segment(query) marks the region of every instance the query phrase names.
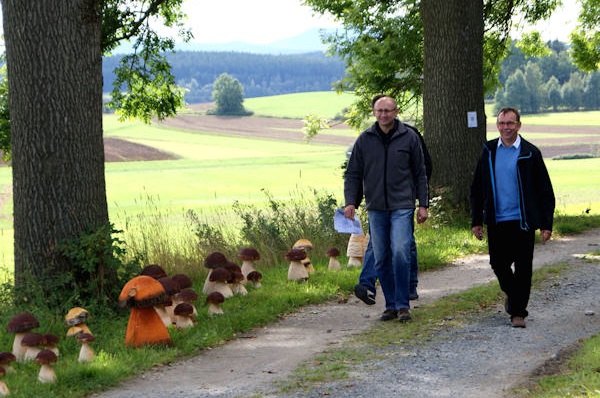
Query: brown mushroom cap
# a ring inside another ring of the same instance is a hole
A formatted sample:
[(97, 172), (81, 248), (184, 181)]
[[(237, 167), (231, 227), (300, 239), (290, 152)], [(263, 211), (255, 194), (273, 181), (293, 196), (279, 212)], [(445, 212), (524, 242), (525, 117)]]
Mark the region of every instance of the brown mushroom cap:
[(95, 341), (95, 337), (93, 334), (89, 333), (81, 333), (77, 335), (77, 341), (81, 343), (86, 343)]
[(54, 346), (59, 343), (59, 338), (57, 335), (49, 333), (43, 335), (43, 345), (46, 346)]
[(289, 261), (300, 261), (306, 258), (307, 256), (305, 249), (299, 248), (289, 250), (286, 255), (286, 259)]
[(156, 306), (164, 303), (166, 299), (166, 294), (162, 284), (150, 276), (141, 275), (133, 278), (125, 284), (118, 298), (119, 304), (122, 307), (128, 306), (133, 307), (144, 308)]
[(179, 292), (181, 289), (179, 284), (171, 278), (167, 277), (163, 277), (158, 279), (158, 282), (161, 283), (164, 289), (166, 294), (169, 296), (171, 296)]
[(217, 291), (210, 293), (206, 298), (206, 302), (210, 304), (222, 304), (225, 300), (225, 298), (223, 294)]
[(220, 267), (224, 267), (227, 263), (227, 259), (226, 259), (225, 255), (219, 252), (213, 252), (207, 256), (204, 262), (204, 265), (206, 268), (213, 269)]
[(174, 314), (178, 316), (183, 316), (187, 317), (191, 316), (194, 312), (194, 307), (191, 303), (184, 302), (179, 304), (174, 308)]
[(192, 302), (197, 300), (198, 299), (198, 295), (194, 290), (190, 288), (185, 288), (187, 289), (183, 289), (176, 295), (176, 299), (186, 302)]
[(65, 317), (65, 321), (68, 326), (72, 326), (84, 323), (90, 318), (89, 312), (83, 308), (79, 307), (74, 307), (68, 311)]
[(39, 321), (32, 315), (28, 313), (21, 313), (14, 316), (9, 322), (7, 326), (7, 332), (12, 333), (20, 333), (29, 331), (35, 328), (39, 327)]
[(302, 248), (306, 250), (306, 251), (310, 251), (313, 247), (313, 245), (311, 241), (305, 238), (302, 238), (300, 239), (294, 243), (293, 248)]
[(244, 280), (244, 275), (241, 273), (243, 272), (234, 271), (229, 274), (231, 274), (229, 280), (228, 278), (228, 283), (233, 283), (231, 284), (243, 282), (242, 281)]
[(44, 338), (42, 334), (33, 332), (31, 332), (24, 335), (22, 340), (21, 341), (21, 346), (28, 347), (35, 347), (42, 346), (44, 342)]
[(260, 255), (258, 251), (255, 249), (250, 247), (246, 247), (246, 248), (241, 249), (239, 253), (238, 254), (238, 258), (244, 261), (256, 261), (260, 259)]
[(231, 261), (227, 261), (226, 265), (223, 267), (225, 268), (231, 272), (237, 272), (241, 273), (242, 271), (240, 266), (235, 263)]
[(9, 352), (0, 352), (0, 365), (8, 365), (15, 361), (16, 361), (16, 357), (13, 353)]
[(180, 289), (183, 289), (192, 287), (192, 280), (187, 275), (183, 274), (177, 274), (170, 277), (179, 285)]
[(338, 248), (334, 247), (331, 247), (327, 250), (326, 255), (332, 257), (337, 257), (340, 255), (340, 251)]
[(251, 271), (246, 277), (247, 280), (254, 282), (256, 282), (262, 279), (262, 275), (260, 272), (256, 271)]
[(168, 276), (166, 272), (160, 265), (156, 264), (150, 264), (145, 267), (141, 270), (141, 275), (149, 276), (155, 279), (159, 279)]
[(222, 267), (218, 267), (214, 269), (213, 269), (210, 275), (209, 280), (211, 282), (227, 282), (231, 276), (231, 272), (228, 270)]
[(53, 351), (46, 349), (40, 351), (37, 355), (35, 359), (35, 362), (39, 364), (48, 364), (53, 363), (57, 361), (57, 356)]

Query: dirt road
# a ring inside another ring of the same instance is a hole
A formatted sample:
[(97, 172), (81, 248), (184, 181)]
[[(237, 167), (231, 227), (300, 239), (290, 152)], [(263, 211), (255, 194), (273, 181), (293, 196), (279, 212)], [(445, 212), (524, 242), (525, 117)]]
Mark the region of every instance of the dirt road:
[[(299, 364), (330, 347), (342, 345), (349, 336), (366, 331), (375, 323), (383, 308), (382, 300), (370, 307), (357, 300), (353, 299), (345, 303), (329, 303), (325, 305), (307, 307), (277, 323), (249, 333), (221, 347), (204, 351), (196, 357), (155, 369), (125, 383), (117, 388), (93, 396), (97, 398), (147, 398), (168, 396), (176, 398), (215, 397), (282, 396), (277, 393), (268, 392), (275, 381), (280, 380), (290, 375)], [(421, 305), (451, 294), (495, 280), (486, 255), (470, 256), (439, 271), (421, 273), (419, 291), (420, 297), (416, 304)], [(600, 230), (594, 230), (584, 234), (550, 241), (547, 245), (537, 245), (534, 260), (534, 268), (563, 261), (576, 262), (576, 256), (598, 249), (600, 242)], [(562, 347), (550, 342), (554, 351), (529, 349), (526, 356), (519, 359), (520, 365), (519, 375), (531, 373)], [(514, 372), (505, 369), (492, 377), (485, 377), (485, 391), (501, 391), (506, 387), (524, 381), (514, 376)], [(441, 397), (461, 396), (452, 391), (452, 385), (433, 394), (425, 394), (426, 384), (419, 383), (419, 395), (396, 395), (397, 389), (391, 396), (422, 396)], [(536, 342), (545, 331), (536, 329), (535, 316), (534, 321), (518, 339)], [(515, 331), (508, 324), (507, 316), (503, 315), (491, 326), (496, 334), (502, 335)], [(555, 325), (557, 329), (565, 328), (571, 331), (585, 331), (589, 334), (589, 328), (579, 328), (574, 318), (568, 322)], [(593, 329), (597, 333), (600, 329), (600, 307), (595, 314)], [(367, 392), (349, 391), (339, 396), (369, 396), (369, 386)], [(476, 351), (472, 356), (483, 359), (488, 357)], [(581, 337), (576, 337), (561, 343), (566, 346)], [(469, 388), (477, 394), (477, 386), (469, 381)], [(568, 335), (566, 331), (554, 330), (557, 335)], [(478, 396), (463, 392), (464, 396)], [(392, 377), (391, 382), (401, 383)], [(381, 389), (381, 380), (376, 383)], [(313, 396), (322, 396), (319, 391)], [(363, 376), (363, 383), (369, 384)], [(440, 358), (434, 356), (434, 362)], [(438, 394), (442, 390), (447, 394)], [(306, 396), (304, 391), (299, 396)]]

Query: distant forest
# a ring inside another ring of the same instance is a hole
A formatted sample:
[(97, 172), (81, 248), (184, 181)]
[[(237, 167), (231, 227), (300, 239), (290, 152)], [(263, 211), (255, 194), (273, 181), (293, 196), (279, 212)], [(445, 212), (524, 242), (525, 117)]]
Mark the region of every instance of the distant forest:
[[(332, 90), (332, 83), (343, 78), (345, 73), (344, 63), (340, 59), (324, 55), (320, 52), (301, 54), (279, 55), (230, 52), (178, 52), (167, 57), (178, 85), (188, 90), (184, 100), (189, 103), (211, 102), (212, 84), (219, 75), (226, 73), (237, 79), (243, 87), (245, 98), (268, 96), (302, 92), (327, 91)], [(120, 60), (120, 55), (103, 59), (104, 92), (111, 92), (114, 79), (113, 71)]]

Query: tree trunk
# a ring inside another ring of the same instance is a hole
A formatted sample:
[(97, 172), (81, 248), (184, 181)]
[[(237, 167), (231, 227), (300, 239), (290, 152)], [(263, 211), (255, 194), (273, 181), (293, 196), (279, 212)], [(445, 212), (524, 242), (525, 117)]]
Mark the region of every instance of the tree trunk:
[(11, 120), (11, 140), (13, 160), (14, 236), (15, 282), (17, 286), (26, 282), (29, 272), (35, 278), (46, 276), (48, 272), (68, 272), (67, 266), (55, 254), (55, 244), (64, 239), (75, 238), (86, 229), (108, 224), (108, 213), (105, 188), (104, 155), (102, 132), (102, 62), (100, 42), (99, 0), (69, 0), (35, 1), (2, 0), (3, 18), (8, 71)]
[(422, 0), (421, 5), (424, 33), (424, 130), (433, 163), (432, 188), (454, 204), (466, 204), (473, 171), (486, 136), (486, 119), (484, 111), (483, 60), (483, 0)]

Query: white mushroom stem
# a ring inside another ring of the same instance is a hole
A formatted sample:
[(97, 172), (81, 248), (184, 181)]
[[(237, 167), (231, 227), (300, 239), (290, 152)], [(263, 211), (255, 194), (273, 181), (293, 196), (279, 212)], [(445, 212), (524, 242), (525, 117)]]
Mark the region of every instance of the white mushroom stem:
[(0, 380), (0, 396), (8, 396), (9, 394), (9, 390), (6, 384), (3, 380)]
[(311, 261), (307, 256), (303, 261), (302, 259), (302, 263), (306, 268), (308, 273), (314, 273), (315, 271), (315, 269)]
[(176, 318), (176, 328), (179, 329), (184, 329), (189, 328), (194, 326), (194, 324), (193, 320), (191, 316), (187, 316), (177, 315)]
[(213, 270), (211, 269), (210, 269), (205, 280), (204, 287), (203, 285), (202, 293), (207, 294), (211, 294), (209, 293), (213, 291), (212, 289), (212, 285), (215, 283), (210, 281), (210, 277)]
[(172, 315), (168, 312), (165, 306), (155, 306), (154, 308), (157, 313), (163, 322), (164, 325), (168, 327), (169, 326), (173, 323), (172, 318), (173, 320)]
[(336, 257), (330, 257), (329, 260), (328, 266), (328, 270), (339, 270), (341, 269), (341, 265), (339, 261)]
[(220, 315), (224, 314), (224, 312), (220, 305), (220, 304), (209, 303), (208, 312), (209, 315)]
[(23, 361), (27, 349), (28, 348), (21, 345), (21, 342), (23, 338), (26, 333), (22, 332), (24, 333), (16, 333), (15, 336), (13, 343), (13, 347), (12, 351), (13, 355), (15, 355), (17, 361)]
[(93, 361), (94, 357), (94, 352), (89, 343), (85, 342), (82, 342), (78, 358), (78, 362), (83, 363), (85, 363)]
[[(246, 295), (249, 293), (248, 292), (244, 285), (240, 282), (241, 283), (234, 283), (230, 284), (230, 287), (234, 295)], [(246, 279), (243, 280), (246, 281)]]
[(52, 383), (56, 381), (56, 375), (54, 370), (51, 365), (47, 364), (42, 364), (38, 376), (38, 380), (43, 383)]
[(243, 260), (241, 267), (241, 271), (244, 276), (244, 281), (246, 281), (246, 279), (249, 273), (257, 270), (255, 269), (254, 265), (254, 262), (252, 261), (245, 260), (244, 262)]
[(307, 270), (305, 266), (299, 261), (291, 261), (288, 270), (288, 280), (299, 281), (309, 280), (309, 275)]
[(214, 282), (214, 285), (212, 289), (206, 294), (209, 294), (216, 291), (216, 292), (220, 292), (226, 298), (233, 297), (233, 292), (230, 286), (225, 282), (220, 282), (216, 281), (218, 282)]
[(37, 355), (41, 350), (39, 347), (27, 347), (23, 360), (26, 361), (31, 361), (35, 360)]

